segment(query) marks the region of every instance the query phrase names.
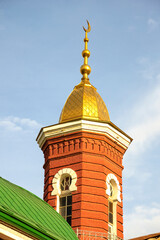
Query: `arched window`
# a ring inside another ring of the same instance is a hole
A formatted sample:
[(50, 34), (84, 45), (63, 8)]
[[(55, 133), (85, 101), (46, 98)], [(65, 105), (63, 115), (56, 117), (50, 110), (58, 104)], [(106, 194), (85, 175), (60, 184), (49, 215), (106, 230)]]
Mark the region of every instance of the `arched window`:
[(109, 197), (108, 198), (108, 234), (109, 239), (112, 239), (113, 235), (116, 235), (117, 233), (117, 203), (118, 201), (121, 202), (120, 193), (120, 186), (118, 180), (114, 174), (108, 174), (106, 181), (107, 187), (107, 188), (106, 192)]
[(116, 204), (114, 201), (114, 196), (116, 191), (115, 187), (113, 183), (114, 180), (110, 180), (109, 186), (110, 190), (110, 194), (108, 200), (108, 229), (109, 239), (112, 239), (112, 235), (115, 234), (116, 234), (116, 208), (115, 204)]
[(120, 187), (119, 182), (117, 178), (114, 174), (108, 174), (106, 179), (106, 183), (107, 187), (106, 194), (110, 197), (112, 197), (114, 201), (116, 201), (121, 202), (120, 193)]
[(71, 225), (72, 211), (72, 195), (69, 189), (69, 188), (71, 184), (72, 180), (70, 175), (63, 174), (60, 181), (61, 195), (59, 197), (59, 212), (67, 222)]
[(56, 173), (52, 181), (53, 190), (51, 194), (52, 195), (57, 195), (57, 206), (56, 210), (62, 215), (67, 222), (71, 225), (72, 217), (72, 192), (76, 190), (77, 190), (76, 183), (77, 179), (77, 175), (74, 170), (73, 170), (69, 168), (66, 168), (59, 170), (57, 174)]

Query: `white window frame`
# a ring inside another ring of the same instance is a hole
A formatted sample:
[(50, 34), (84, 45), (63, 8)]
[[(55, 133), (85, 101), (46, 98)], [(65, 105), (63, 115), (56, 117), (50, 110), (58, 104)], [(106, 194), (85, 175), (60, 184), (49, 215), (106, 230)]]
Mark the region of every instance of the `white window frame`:
[[(117, 178), (114, 174), (111, 173), (107, 175), (106, 180), (107, 190), (106, 188), (106, 193), (109, 197), (108, 198), (108, 215), (109, 213), (109, 201), (113, 203), (113, 223), (112, 225), (109, 221), (109, 214), (108, 217), (108, 227), (112, 228), (111, 229), (111, 233), (108, 232), (109, 237), (111, 237), (110, 234), (117, 235), (117, 202), (121, 202), (121, 199), (120, 194), (121, 194), (120, 190), (120, 186), (119, 182)], [(110, 185), (112, 185), (112, 189), (113, 193), (111, 195), (111, 189)]]
[(118, 201), (121, 202), (121, 200), (120, 193), (121, 195), (120, 189), (120, 185), (118, 180), (116, 176), (115, 175), (110, 173), (110, 174), (107, 175), (106, 180), (107, 190), (106, 188), (106, 193), (109, 197), (111, 195), (110, 190), (110, 183), (112, 179), (114, 181), (116, 186), (113, 188), (117, 188), (115, 189), (116, 191), (116, 193), (114, 197), (114, 201)]
[(59, 196), (64, 194), (62, 190), (61, 191), (60, 182), (63, 175), (70, 175), (71, 179), (72, 179), (71, 184), (69, 188), (68, 193), (70, 192), (70, 193), (77, 190), (76, 181), (77, 183), (77, 175), (75, 171), (73, 169), (69, 168), (64, 168), (60, 170), (55, 174), (55, 175), (52, 181), (53, 192), (52, 190), (51, 194), (52, 196), (56, 195), (57, 197), (57, 203), (56, 210), (59, 214), (59, 210), (60, 202)]

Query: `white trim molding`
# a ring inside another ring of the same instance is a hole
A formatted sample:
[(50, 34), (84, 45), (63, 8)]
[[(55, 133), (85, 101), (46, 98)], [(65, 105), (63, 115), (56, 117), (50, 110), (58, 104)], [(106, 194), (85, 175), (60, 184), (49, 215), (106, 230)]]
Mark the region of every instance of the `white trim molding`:
[(106, 182), (107, 188), (106, 193), (109, 197), (111, 193), (110, 190), (110, 184), (112, 180), (113, 180), (115, 187), (114, 186), (112, 187), (117, 188), (115, 189), (116, 191), (116, 195), (114, 196), (114, 200), (116, 200), (120, 202), (121, 202), (120, 191), (120, 185), (118, 180), (116, 176), (115, 175), (110, 173), (110, 174), (107, 175), (106, 180)]
[(19, 231), (21, 230), (15, 228), (14, 230), (13, 226), (10, 227), (3, 224), (3, 221), (0, 225), (0, 239), (15, 240), (33, 240), (33, 237), (26, 236), (29, 234), (27, 234), (23, 231)]
[(120, 129), (112, 123), (111, 122), (107, 123), (97, 122), (85, 120), (77, 120), (69, 122), (63, 123), (62, 123), (42, 128), (39, 133), (36, 140), (39, 145), (40, 148), (42, 148), (47, 139), (53, 137), (60, 136), (66, 134), (72, 133), (78, 131), (85, 131), (95, 133), (104, 134), (115, 142), (119, 144), (121, 146), (126, 150), (132, 141), (132, 138), (130, 137)]
[(75, 171), (73, 169), (69, 168), (66, 168), (59, 170), (58, 173), (56, 173), (52, 181), (53, 192), (52, 190), (51, 195), (59, 195), (57, 196), (61, 195), (60, 182), (60, 178), (61, 180), (62, 175), (66, 174), (70, 175), (72, 180), (71, 184), (69, 188), (69, 191), (76, 191), (77, 189), (76, 185), (77, 179), (77, 175)]

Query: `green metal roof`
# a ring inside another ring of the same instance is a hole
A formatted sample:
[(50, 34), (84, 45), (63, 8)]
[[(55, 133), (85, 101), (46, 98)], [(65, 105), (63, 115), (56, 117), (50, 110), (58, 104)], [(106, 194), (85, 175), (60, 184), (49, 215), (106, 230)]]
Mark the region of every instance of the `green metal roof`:
[(0, 177), (0, 219), (38, 238), (39, 239), (47, 239), (64, 240), (78, 239), (76, 235), (68, 223), (64, 220), (62, 216), (55, 211), (51, 206), (41, 199), (35, 195), (28, 191)]

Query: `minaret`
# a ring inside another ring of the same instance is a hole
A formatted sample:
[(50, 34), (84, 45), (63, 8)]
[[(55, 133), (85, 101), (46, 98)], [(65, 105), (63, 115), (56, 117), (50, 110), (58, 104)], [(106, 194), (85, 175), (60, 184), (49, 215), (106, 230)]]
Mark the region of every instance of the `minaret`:
[(97, 240), (99, 236), (111, 239), (113, 235), (123, 239), (123, 206), (122, 183), (122, 172), (123, 168), (122, 161), (124, 154), (132, 140), (128, 135), (111, 122), (106, 106), (96, 89), (91, 84), (88, 77), (91, 71), (88, 61), (90, 54), (87, 44), (89, 40), (87, 34), (91, 29), (89, 22), (87, 21), (88, 25), (88, 29), (84, 28), (85, 34), (84, 42), (85, 46), (82, 55), (84, 59), (84, 63), (80, 69), (82, 76), (81, 82), (75, 87), (69, 96), (62, 110), (59, 122), (58, 124), (42, 128), (38, 134), (37, 141), (44, 154), (45, 161), (44, 168), (45, 172), (44, 189), (44, 200), (56, 209), (68, 222), (77, 233), (79, 239), (88, 239), (87, 237), (93, 235)]

